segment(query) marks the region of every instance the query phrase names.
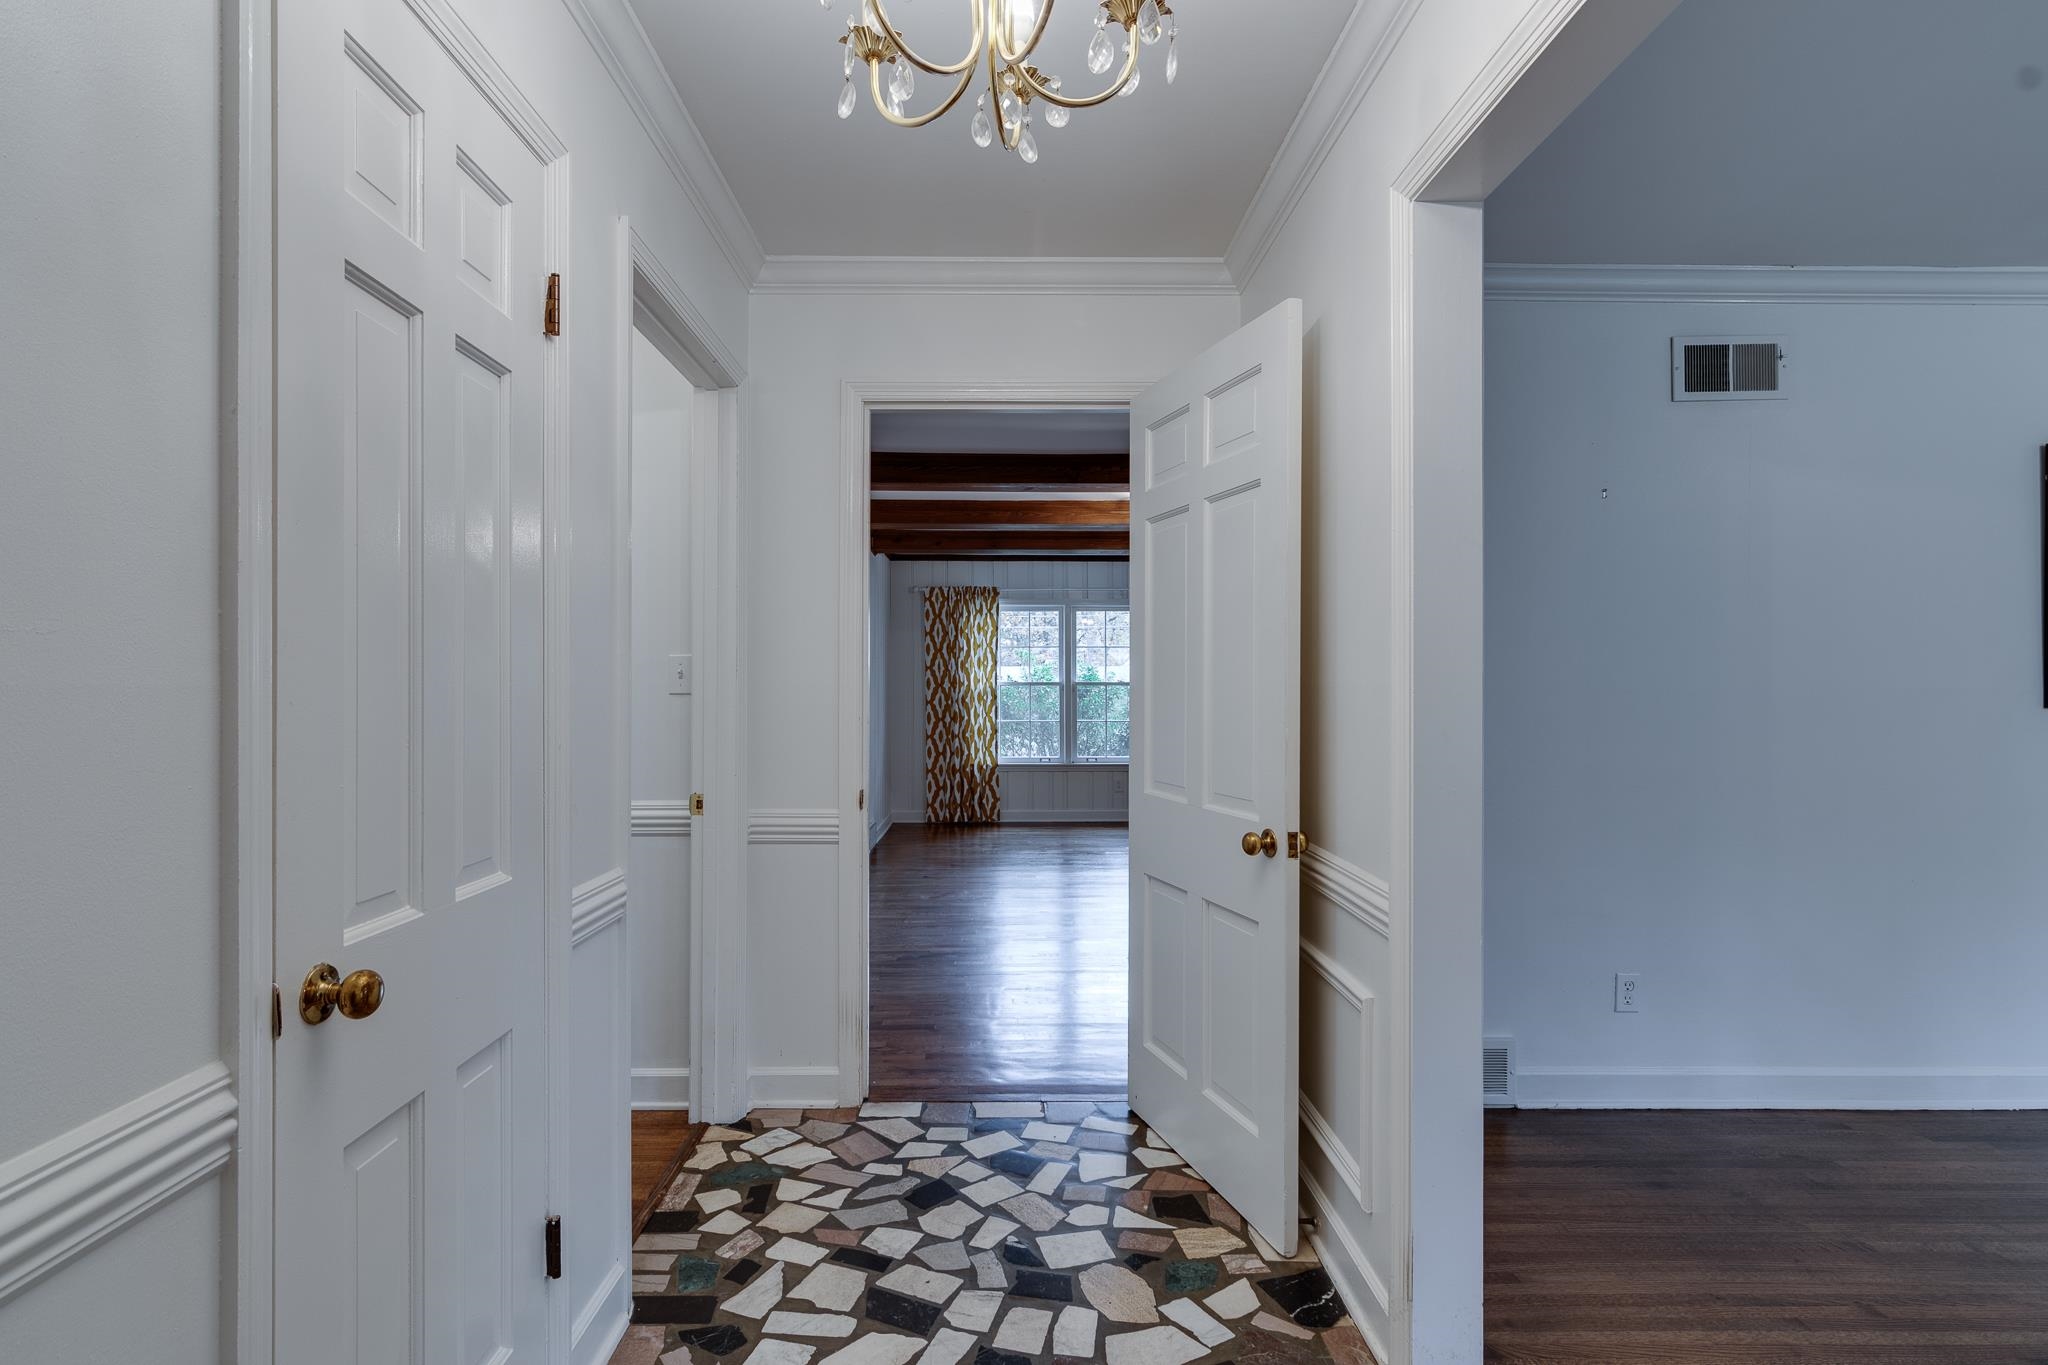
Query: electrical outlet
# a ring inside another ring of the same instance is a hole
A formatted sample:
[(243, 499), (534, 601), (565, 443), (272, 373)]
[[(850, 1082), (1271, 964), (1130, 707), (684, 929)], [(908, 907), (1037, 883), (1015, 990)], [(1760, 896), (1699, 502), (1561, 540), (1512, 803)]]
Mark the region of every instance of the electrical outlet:
[(1639, 1012), (1639, 993), (1640, 985), (1639, 976), (1634, 973), (1617, 973), (1614, 982), (1614, 1011), (1620, 1013), (1628, 1013)]

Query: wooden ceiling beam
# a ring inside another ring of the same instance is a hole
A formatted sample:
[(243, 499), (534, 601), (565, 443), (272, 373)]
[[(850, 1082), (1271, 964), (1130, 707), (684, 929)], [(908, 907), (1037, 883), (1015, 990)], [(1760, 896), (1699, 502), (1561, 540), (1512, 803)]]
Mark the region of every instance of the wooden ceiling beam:
[(939, 490), (1123, 492), (1129, 489), (1129, 457), (1125, 455), (961, 455), (875, 452), (871, 458), (871, 488), (876, 491), (930, 491)]
[(896, 557), (922, 556), (946, 558), (964, 558), (982, 555), (1035, 555), (1079, 554), (1127, 556), (1129, 552), (1129, 530), (1051, 530), (1047, 529), (994, 531), (978, 528), (967, 528), (957, 531), (915, 530), (875, 531), (871, 538), (871, 552)]
[(902, 530), (972, 528), (990, 530), (1056, 527), (1126, 528), (1129, 522), (1129, 502), (1120, 500), (1075, 500), (1012, 501), (878, 500), (871, 503), (870, 524), (874, 530)]

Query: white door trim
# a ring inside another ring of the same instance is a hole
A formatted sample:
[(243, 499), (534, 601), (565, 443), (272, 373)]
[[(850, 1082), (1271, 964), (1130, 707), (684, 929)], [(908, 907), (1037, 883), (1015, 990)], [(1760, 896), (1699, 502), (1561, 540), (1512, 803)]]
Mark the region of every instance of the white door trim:
[[(691, 524), (691, 653), (696, 662), (691, 725), (692, 783), (708, 800), (705, 816), (685, 816), (690, 843), (690, 1064), (686, 1077), (692, 1114), (713, 1121), (737, 1119), (748, 1109), (745, 883), (745, 804), (741, 745), (745, 666), (739, 638), (738, 481), (739, 419), (744, 367), (643, 236), (623, 216), (618, 219), (617, 302), (619, 367), (616, 418), (620, 526), (631, 526), (631, 354), (633, 330), (644, 321), (653, 342), (698, 391), (689, 447), (689, 513)], [(630, 672), (630, 539), (622, 533), (616, 547), (620, 580), (619, 687), (626, 694)], [(619, 698), (618, 772), (623, 808), (631, 810), (626, 743), (628, 693)]]
[(858, 797), (868, 779), (868, 683), (869, 412), (879, 409), (970, 409), (980, 407), (1126, 405), (1151, 385), (1151, 379), (1112, 381), (1000, 381), (872, 380), (843, 382), (841, 400), (839, 629), (838, 634), (838, 852), (837, 905), (839, 928), (837, 1098), (845, 1106), (864, 1100), (869, 1084), (868, 879), (869, 824)]

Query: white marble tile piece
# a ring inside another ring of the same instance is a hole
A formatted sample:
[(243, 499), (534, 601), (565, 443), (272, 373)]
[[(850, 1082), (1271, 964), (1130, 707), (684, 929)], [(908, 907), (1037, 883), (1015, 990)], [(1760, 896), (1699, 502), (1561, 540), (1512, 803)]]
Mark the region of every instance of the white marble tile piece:
[(721, 1144), (701, 1144), (684, 1164), (684, 1170), (707, 1170), (723, 1164), (727, 1161), (726, 1148)]
[(862, 1166), (862, 1171), (872, 1176), (901, 1177), (904, 1173), (905, 1168), (902, 1164), (890, 1162), (873, 1162)]
[(778, 1182), (775, 1189), (775, 1196), (778, 1200), (791, 1201), (799, 1201), (806, 1200), (826, 1187), (820, 1184), (790, 1177), (783, 1177)]
[(700, 1225), (700, 1231), (721, 1236), (733, 1235), (742, 1231), (749, 1226), (747, 1219), (732, 1210), (725, 1210)]
[(1106, 1186), (1122, 1189), (1128, 1189), (1133, 1188), (1146, 1178), (1146, 1172), (1139, 1172), (1124, 1177), (1100, 1182)]
[(1192, 1334), (1207, 1347), (1213, 1348), (1232, 1340), (1234, 1336), (1232, 1330), (1216, 1320), (1191, 1298), (1175, 1298), (1160, 1305), (1160, 1312)]
[(1043, 1348), (1053, 1315), (1050, 1310), (1021, 1306), (1013, 1308), (1005, 1315), (991, 1343), (995, 1349), (1015, 1352), (1028, 1356), (1036, 1356)]
[(904, 1226), (880, 1226), (870, 1231), (862, 1242), (863, 1246), (880, 1254), (895, 1259), (906, 1255), (922, 1241), (923, 1235), (918, 1229)]
[(1016, 1222), (996, 1215), (991, 1215), (976, 1232), (970, 1241), (970, 1245), (978, 1250), (987, 1250), (998, 1245), (1019, 1226)]
[(982, 1289), (995, 1290), (1006, 1290), (1008, 1285), (1007, 1271), (998, 1253), (993, 1250), (981, 1250), (970, 1259), (976, 1274), (977, 1286)]
[(835, 1210), (845, 1206), (852, 1192), (849, 1188), (840, 1187), (832, 1190), (825, 1194), (813, 1197), (807, 1201), (811, 1206), (825, 1210)]
[(974, 1333), (985, 1332), (991, 1325), (1005, 1295), (998, 1289), (981, 1288), (962, 1291), (946, 1311), (945, 1320), (955, 1327)]
[(783, 1203), (776, 1206), (769, 1213), (758, 1220), (757, 1226), (765, 1230), (790, 1234), (807, 1232), (825, 1218), (827, 1210), (796, 1203)]
[(719, 1305), (720, 1310), (757, 1321), (774, 1309), (783, 1297), (785, 1282), (785, 1265), (778, 1263), (767, 1268), (737, 1294)]
[(1077, 1283), (1088, 1302), (1112, 1322), (1145, 1325), (1158, 1323), (1157, 1295), (1145, 1280), (1121, 1264), (1099, 1264), (1082, 1271), (1077, 1277)]
[[(815, 1345), (769, 1339), (762, 1339), (747, 1358), (747, 1365), (806, 1365), (817, 1349)], [(688, 1365), (688, 1347), (684, 1347), (681, 1353), (685, 1358), (683, 1365)]]
[(969, 1128), (957, 1126), (936, 1126), (927, 1130), (926, 1136), (931, 1140), (941, 1142), (961, 1142), (966, 1140), (972, 1135)]
[(926, 1135), (920, 1126), (903, 1118), (862, 1119), (861, 1125), (888, 1141), (900, 1144), (924, 1139)]
[(997, 1130), (972, 1139), (962, 1144), (965, 1151), (977, 1158), (984, 1158), (1023, 1145), (1021, 1139), (1015, 1134), (1006, 1130)]
[(828, 1338), (842, 1338), (850, 1336), (857, 1325), (855, 1319), (845, 1315), (779, 1310), (769, 1314), (763, 1328), (764, 1332), (775, 1335)]
[(1096, 1230), (1083, 1231), (1042, 1236), (1038, 1240), (1038, 1249), (1048, 1268), (1058, 1270), (1115, 1259), (1114, 1253), (1101, 1232)]
[(1026, 1124), (1022, 1135), (1025, 1140), (1043, 1140), (1060, 1143), (1064, 1143), (1071, 1137), (1073, 1130), (1071, 1125), (1055, 1124), (1039, 1121), (1034, 1121)]
[(1133, 1152), (1139, 1162), (1149, 1169), (1159, 1169), (1177, 1166), (1183, 1164), (1177, 1153), (1146, 1147), (1142, 1147)]
[(829, 1255), (829, 1249), (824, 1246), (806, 1242), (790, 1237), (784, 1237), (764, 1252), (766, 1258), (777, 1261), (791, 1262), (807, 1267), (815, 1265)]
[(1109, 1210), (1104, 1205), (1083, 1204), (1070, 1207), (1065, 1216), (1065, 1222), (1076, 1227), (1102, 1227), (1108, 1223), (1110, 1216)]
[(932, 1269), (937, 1270), (964, 1272), (969, 1268), (968, 1249), (963, 1241), (950, 1241), (919, 1248), (914, 1253), (920, 1261)]
[(1288, 1320), (1262, 1310), (1252, 1320), (1252, 1325), (1275, 1334), (1299, 1340), (1313, 1340), (1313, 1333)]
[(633, 1242), (634, 1251), (682, 1251), (698, 1249), (701, 1239), (697, 1232), (685, 1233), (653, 1233), (643, 1234)]
[(975, 1113), (977, 1118), (1038, 1118), (1043, 1116), (1043, 1104), (1035, 1101), (975, 1102)]
[(1127, 1136), (1137, 1134), (1138, 1125), (1115, 1120), (1099, 1115), (1090, 1115), (1082, 1120), (1081, 1126), (1092, 1130), (1119, 1134)]
[(910, 1211), (900, 1200), (892, 1199), (872, 1204), (835, 1211), (831, 1217), (848, 1229), (859, 1230), (890, 1224), (900, 1224), (909, 1221)]
[(1184, 1365), (1206, 1354), (1207, 1349), (1176, 1327), (1162, 1325), (1132, 1332), (1111, 1335), (1105, 1340), (1107, 1365)]
[(1023, 1188), (1004, 1175), (997, 1174), (967, 1187), (961, 1191), (967, 1198), (985, 1207), (1023, 1193)]
[(926, 1141), (905, 1143), (895, 1154), (897, 1160), (908, 1161), (913, 1159), (937, 1157), (945, 1152), (945, 1144)]
[(715, 1189), (697, 1194), (695, 1200), (706, 1213), (712, 1213), (735, 1206), (741, 1202), (743, 1197), (738, 1191), (730, 1189)]
[(976, 1343), (977, 1338), (974, 1334), (942, 1327), (933, 1337), (930, 1344), (918, 1358), (915, 1365), (956, 1365)]
[(906, 1163), (908, 1170), (929, 1178), (934, 1178), (945, 1175), (963, 1162), (965, 1157), (955, 1154), (918, 1158), (910, 1160)]
[(791, 1130), (778, 1128), (769, 1130), (741, 1144), (740, 1149), (756, 1156), (763, 1156), (801, 1142), (800, 1135)]
[(1084, 1183), (1096, 1183), (1123, 1176), (1129, 1170), (1127, 1158), (1122, 1154), (1087, 1151), (1081, 1151), (1078, 1156), (1078, 1179)]
[(1030, 1192), (1047, 1195), (1056, 1192), (1066, 1175), (1073, 1167), (1070, 1162), (1056, 1161), (1043, 1164), (1025, 1188)]
[(1031, 1143), (1027, 1150), (1029, 1154), (1044, 1160), (1071, 1164), (1075, 1160), (1080, 1149), (1076, 1145), (1065, 1143), (1056, 1143), (1042, 1140)]
[(1026, 1192), (1003, 1202), (1001, 1206), (1004, 1212), (1038, 1233), (1048, 1232), (1059, 1225), (1065, 1216), (1065, 1207), (1040, 1195)]
[(789, 1293), (790, 1298), (809, 1302), (822, 1309), (837, 1312), (846, 1312), (852, 1309), (866, 1288), (866, 1277), (860, 1271), (844, 1265), (825, 1262), (816, 1265)]
[(1094, 1356), (1099, 1316), (1094, 1310), (1071, 1304), (1060, 1311), (1053, 1330), (1052, 1351), (1054, 1355), (1087, 1359)]
[(863, 1118), (891, 1118), (914, 1119), (920, 1116), (923, 1106), (921, 1102), (869, 1102), (861, 1106), (859, 1116)]
[(1176, 1229), (1174, 1235), (1184, 1255), (1190, 1259), (1206, 1259), (1242, 1249), (1246, 1243), (1226, 1229), (1210, 1226)]
[(983, 1217), (981, 1211), (971, 1204), (956, 1199), (928, 1211), (918, 1218), (918, 1224), (927, 1234), (944, 1239), (957, 1238)]
[(774, 1164), (795, 1169), (800, 1169), (833, 1159), (833, 1154), (817, 1144), (804, 1143), (798, 1146), (782, 1148), (773, 1154)]
[(708, 1125), (700, 1140), (707, 1143), (723, 1144), (731, 1142), (747, 1142), (758, 1135), (746, 1129), (738, 1129), (723, 1125)]
[(935, 1304), (945, 1304), (962, 1286), (964, 1281), (958, 1276), (931, 1270), (917, 1265), (903, 1264), (880, 1277), (876, 1282), (878, 1287)]
[(1224, 1320), (1235, 1320), (1256, 1311), (1259, 1306), (1259, 1300), (1248, 1279), (1238, 1279), (1222, 1290), (1209, 1296), (1205, 1301), (1208, 1308)]
[(927, 1345), (923, 1338), (900, 1333), (875, 1332), (861, 1336), (823, 1359), (818, 1365), (905, 1365)]
[(949, 1173), (959, 1182), (975, 1182), (985, 1179), (994, 1173), (991, 1169), (974, 1160), (964, 1160)]

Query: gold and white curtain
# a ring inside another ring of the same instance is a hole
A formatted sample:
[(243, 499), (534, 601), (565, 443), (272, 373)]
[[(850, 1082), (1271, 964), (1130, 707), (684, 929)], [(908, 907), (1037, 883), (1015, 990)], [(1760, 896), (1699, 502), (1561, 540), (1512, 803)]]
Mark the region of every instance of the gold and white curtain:
[(992, 587), (934, 587), (926, 590), (924, 618), (927, 800), (926, 819), (933, 824), (993, 823), (999, 819), (1000, 787), (997, 759), (997, 646), (999, 627), (999, 591)]

